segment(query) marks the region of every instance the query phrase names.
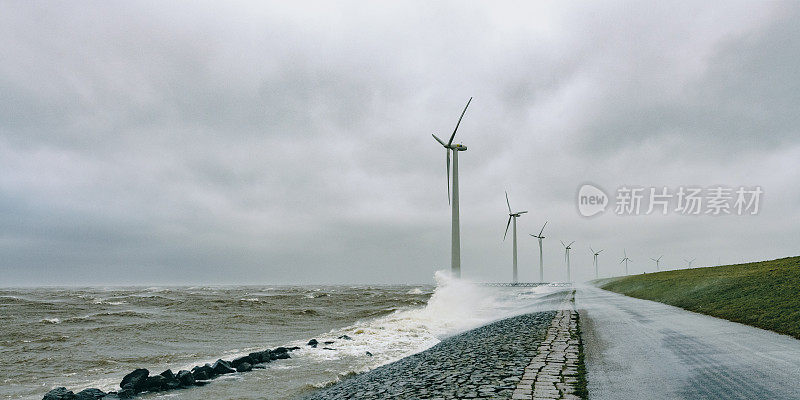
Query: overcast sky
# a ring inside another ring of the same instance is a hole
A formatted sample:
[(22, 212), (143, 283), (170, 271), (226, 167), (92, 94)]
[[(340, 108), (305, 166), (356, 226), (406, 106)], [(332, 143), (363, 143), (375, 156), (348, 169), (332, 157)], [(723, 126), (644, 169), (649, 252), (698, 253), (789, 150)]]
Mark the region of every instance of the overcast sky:
[[(576, 241), (572, 255), (573, 278), (592, 278), (590, 246), (600, 250), (600, 275), (620, 274), (623, 248), (632, 260), (631, 272), (655, 270), (650, 258), (664, 254), (663, 268), (682, 267), (686, 257), (701, 265), (778, 258), (800, 254), (800, 2), (435, 2), (188, 2), (138, 1), (58, 2), (0, 1), (0, 260), (0, 285), (303, 283), (431, 283), (434, 271), (450, 266), (450, 211), (447, 201), (444, 150), (430, 135), (448, 136), (469, 96), (475, 96), (456, 137), (469, 148), (460, 154), (463, 276), (478, 281), (511, 279), (511, 240), (502, 241), (507, 215), (503, 191), (508, 190), (513, 208), (530, 211), (519, 219), (520, 279), (538, 278), (538, 251), (533, 237), (545, 220), (545, 279), (565, 279), (561, 240)], [(578, 187), (590, 181), (613, 197), (618, 187), (762, 187), (758, 215), (616, 215), (613, 207), (590, 219), (579, 215), (576, 203)]]

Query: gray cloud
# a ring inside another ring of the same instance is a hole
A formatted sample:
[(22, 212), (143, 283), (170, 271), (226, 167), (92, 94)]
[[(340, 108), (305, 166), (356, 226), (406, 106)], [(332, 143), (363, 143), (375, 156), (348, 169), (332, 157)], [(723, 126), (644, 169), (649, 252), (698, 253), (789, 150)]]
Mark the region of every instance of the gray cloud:
[[(480, 280), (510, 276), (510, 243), (501, 241), (505, 222), (503, 190), (509, 190), (513, 206), (532, 211), (520, 220), (522, 279), (533, 279), (536, 248), (527, 235), (549, 219), (545, 275), (556, 280), (564, 276), (558, 239), (578, 240), (575, 277), (590, 277), (588, 245), (608, 249), (601, 263), (603, 273), (619, 272), (616, 257), (626, 247), (637, 272), (651, 266), (643, 261), (663, 253), (668, 266), (679, 266), (683, 257), (697, 257), (700, 264), (796, 255), (797, 216), (800, 140), (794, 111), (800, 103), (796, 67), (800, 33), (793, 23), (800, 9), (795, 3), (641, 4), (478, 4), (406, 2), (370, 6), (359, 3), (218, 3), (94, 2), (82, 6), (21, 2), (0, 4), (0, 51), (8, 57), (0, 66), (0, 264), (4, 284), (427, 282), (435, 269), (449, 266), (449, 221), (442, 150), (429, 133), (449, 134), (468, 96), (476, 96), (458, 134), (470, 150), (461, 154), (463, 255), (465, 276)], [(583, 219), (575, 212), (575, 188), (589, 180), (610, 191), (621, 185), (763, 185), (765, 192), (762, 214), (748, 217), (613, 216)]]

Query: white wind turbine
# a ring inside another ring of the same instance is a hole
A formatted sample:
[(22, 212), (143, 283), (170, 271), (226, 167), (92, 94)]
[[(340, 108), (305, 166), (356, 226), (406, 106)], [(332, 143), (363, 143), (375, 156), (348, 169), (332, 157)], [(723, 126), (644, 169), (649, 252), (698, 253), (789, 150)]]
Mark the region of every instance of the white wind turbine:
[(540, 276), (539, 282), (542, 283), (544, 282), (543, 277), (543, 264), (542, 245), (542, 241), (545, 237), (542, 234), (545, 227), (547, 223), (547, 220), (541, 229), (539, 234), (537, 235), (529, 234), (532, 236), (538, 239), (540, 258), (540, 272), (539, 276)]
[(695, 258), (691, 259), (691, 260), (684, 258), (684, 261), (687, 262), (688, 266), (687, 268), (692, 268), (692, 263), (697, 259)]
[(467, 151), (467, 147), (458, 143), (454, 144), (453, 141), (461, 121), (472, 99), (471, 96), (461, 115), (456, 126), (447, 143), (444, 142), (435, 135), (431, 135), (446, 149), (447, 178), (448, 192), (448, 200), (450, 203), (450, 180), (451, 176), (450, 169), (450, 153), (453, 152), (452, 190), (453, 194), (451, 203), (452, 207), (451, 240), (451, 272), (455, 277), (460, 278), (460, 236), (459, 213), (459, 198), (458, 175), (458, 151)]
[(570, 261), (569, 253), (571, 249), (571, 245), (576, 241), (573, 241), (567, 245), (562, 240), (561, 242), (562, 244), (565, 248), (565, 258), (567, 269), (567, 282), (571, 282)]
[(595, 252), (590, 246), (590, 250), (593, 255), (594, 260), (593, 260), (595, 271), (595, 276), (596, 280), (599, 276), (598, 271), (598, 255), (604, 250), (602, 249), (600, 250)]
[(526, 211), (513, 212), (510, 206), (510, 201), (509, 203), (507, 192), (505, 192), (509, 214), (509, 218), (507, 224), (504, 236), (504, 241), (507, 235), (509, 227), (513, 218), (513, 283), (518, 283), (517, 253), (517, 218), (523, 214), (528, 212)]
[(629, 260), (631, 262), (633, 261), (631, 260), (627, 257), (626, 250), (624, 250), (624, 257), (620, 262), (620, 264), (624, 262), (625, 264), (625, 275), (628, 275), (628, 264)]
[(652, 258), (650, 259), (652, 260), (656, 263), (656, 267), (657, 271), (660, 271), (660, 266), (659, 268), (660, 261), (663, 256), (663, 255), (656, 259)]

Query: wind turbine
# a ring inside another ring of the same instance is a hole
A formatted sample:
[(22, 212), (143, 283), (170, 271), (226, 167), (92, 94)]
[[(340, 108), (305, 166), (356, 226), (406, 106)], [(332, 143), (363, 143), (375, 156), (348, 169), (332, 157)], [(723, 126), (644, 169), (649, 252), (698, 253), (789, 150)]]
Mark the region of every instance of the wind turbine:
[[(472, 99), (471, 96), (461, 115), (454, 130), (447, 143), (443, 142), (440, 138), (432, 134), (436, 141), (440, 143), (445, 148), (446, 152), (448, 199), (452, 206), (451, 241), (451, 272), (455, 277), (460, 278), (460, 235), (459, 212), (458, 162), (458, 151), (467, 151), (467, 147), (459, 143), (453, 144), (454, 137), (462, 119)], [(452, 173), (453, 189), (452, 203), (450, 200), (450, 156), (451, 150), (453, 153), (453, 171)]]
[(628, 264), (629, 260), (631, 262), (633, 261), (631, 260), (627, 257), (626, 250), (624, 250), (624, 258), (620, 261), (620, 265), (623, 261), (625, 264), (625, 275), (628, 275)]
[(542, 235), (542, 234), (545, 227), (547, 223), (547, 220), (541, 229), (539, 234), (537, 235), (529, 234), (532, 236), (536, 238), (538, 238), (540, 258), (540, 277), (539, 282), (542, 283), (544, 282), (543, 277), (543, 266), (542, 245), (542, 239), (546, 238)]
[(507, 192), (505, 192), (509, 214), (509, 217), (507, 225), (504, 236), (504, 241), (507, 235), (509, 227), (513, 218), (513, 283), (517, 283), (518, 279), (517, 258), (517, 218), (523, 214), (528, 212), (526, 211), (513, 212), (510, 206), (510, 201), (509, 203)]
[(660, 271), (659, 264), (660, 264), (660, 260), (663, 256), (663, 255), (659, 257), (658, 258), (658, 259), (651, 258), (656, 264), (657, 271)]
[(602, 249), (600, 250), (595, 252), (590, 246), (590, 250), (592, 253), (594, 258), (595, 276), (596, 280), (599, 277), (598, 272), (598, 255), (604, 250)]
[(562, 241), (561, 242), (562, 244), (565, 248), (565, 259), (567, 267), (567, 282), (571, 282), (570, 265), (569, 251), (571, 250), (571, 246), (576, 241), (573, 241), (567, 245)]
[(689, 260), (685, 258), (684, 257), (684, 262), (685, 260), (688, 264), (688, 268), (692, 268), (692, 263), (697, 259), (695, 258), (694, 258), (690, 260)]

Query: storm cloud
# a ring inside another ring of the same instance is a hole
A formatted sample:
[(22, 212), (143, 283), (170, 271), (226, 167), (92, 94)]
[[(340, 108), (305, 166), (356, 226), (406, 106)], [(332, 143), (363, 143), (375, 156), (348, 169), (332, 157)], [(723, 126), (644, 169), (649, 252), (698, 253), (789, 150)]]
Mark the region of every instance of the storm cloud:
[[(797, 255), (800, 235), (800, 137), (798, 129), (800, 102), (800, 4), (793, 2), (540, 3), (524, 2), (132, 2), (110, 1), (64, 3), (19, 1), (0, 3), (0, 216), (0, 281), (5, 285), (429, 282), (435, 270), (449, 268), (450, 223), (443, 150), (429, 134), (449, 135), (467, 98), (475, 96), (457, 136), (470, 149), (460, 154), (463, 275), (474, 280), (510, 280), (511, 244), (502, 240), (507, 216), (503, 191), (508, 190), (513, 207), (530, 211), (519, 219), (521, 280), (537, 277), (538, 253), (532, 237), (546, 220), (545, 278), (564, 279), (563, 250), (557, 240), (574, 241), (573, 278), (591, 279), (589, 246), (606, 249), (600, 258), (601, 275), (619, 274), (622, 251), (627, 248), (633, 273), (655, 269), (649, 259), (663, 254), (665, 268), (683, 267), (683, 258), (697, 258), (696, 266)], [(611, 193), (621, 186), (761, 186), (764, 191), (759, 215), (700, 216), (670, 215), (618, 216), (610, 210), (594, 218), (580, 217), (576, 207), (576, 189), (589, 181)]]

